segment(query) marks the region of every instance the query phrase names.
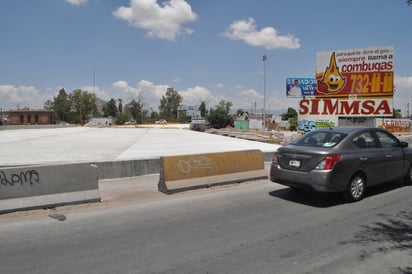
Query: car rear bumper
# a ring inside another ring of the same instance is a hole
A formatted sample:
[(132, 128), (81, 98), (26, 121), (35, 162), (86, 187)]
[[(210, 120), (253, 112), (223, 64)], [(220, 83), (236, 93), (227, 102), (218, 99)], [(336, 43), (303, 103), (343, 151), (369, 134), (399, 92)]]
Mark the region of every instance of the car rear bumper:
[(332, 170), (313, 170), (309, 172), (304, 172), (293, 170), (282, 169), (279, 165), (272, 164), (270, 172), (270, 178), (272, 182), (292, 187), (318, 191), (321, 192), (339, 192), (345, 190), (346, 186), (338, 183), (338, 180), (333, 180), (333, 176)]

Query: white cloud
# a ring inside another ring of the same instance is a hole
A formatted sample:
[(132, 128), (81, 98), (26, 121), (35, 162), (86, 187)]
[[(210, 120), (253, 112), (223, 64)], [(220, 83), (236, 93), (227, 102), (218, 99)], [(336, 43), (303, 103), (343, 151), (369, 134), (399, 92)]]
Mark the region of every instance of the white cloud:
[[(130, 85), (127, 81), (119, 80), (104, 88), (96, 86), (84, 86), (79, 88), (91, 93), (95, 93), (98, 98), (108, 101), (112, 98), (117, 99), (122, 99), (125, 104), (134, 99), (142, 101), (146, 109), (152, 108), (154, 111), (158, 111), (160, 100), (170, 86), (162, 84), (157, 84), (143, 79), (134, 85)], [(175, 89), (183, 97), (182, 104), (189, 106), (199, 106), (201, 102), (205, 102), (208, 108), (214, 108), (222, 100), (230, 101), (233, 103), (232, 112), (238, 109), (242, 109), (250, 111), (256, 103), (257, 112), (261, 112), (263, 104), (263, 96), (254, 90), (241, 87), (235, 87), (236, 92), (234, 96), (227, 97), (222, 95), (218, 92), (213, 93), (211, 90), (201, 86), (196, 86), (182, 90)], [(44, 104), (47, 100), (51, 100), (58, 95), (58, 91), (64, 87), (55, 87), (47, 88), (41, 91), (32, 86), (24, 86), (0, 85), (0, 107), (4, 112), (13, 109), (27, 107), (33, 109), (42, 109)], [(288, 100), (284, 98), (279, 99), (266, 97), (267, 110), (269, 106), (287, 109)], [(72, 92), (65, 90), (68, 94)]]
[(137, 28), (147, 30), (147, 36), (151, 38), (157, 38), (171, 40), (175, 40), (176, 36), (182, 34), (190, 34), (193, 32), (191, 29), (183, 27), (184, 24), (196, 20), (198, 16), (192, 10), (190, 5), (185, 0), (171, 0), (164, 2), (160, 5), (158, 4), (156, 0), (147, 0), (143, 1), (139, 0), (131, 0), (129, 8), (123, 6), (116, 9), (113, 13), (115, 17), (126, 21), (131, 25)]
[[(107, 101), (113, 98), (121, 98), (126, 103), (130, 102), (132, 99), (141, 100), (146, 108), (153, 108), (153, 110), (157, 111), (161, 99), (165, 94), (170, 85), (156, 84), (146, 80), (141, 80), (135, 86), (131, 86), (125, 81), (116, 81), (106, 90), (96, 89), (96, 96)], [(182, 104), (189, 106), (197, 106), (204, 101), (208, 107), (214, 107), (221, 100), (228, 100), (222, 96), (217, 97), (213, 95), (211, 91), (204, 87), (198, 86), (194, 87), (183, 90), (174, 89), (183, 97)], [(88, 87), (83, 87), (84, 90), (92, 90)]]
[[(221, 99), (234, 103), (230, 111), (235, 112), (239, 109), (261, 114), (264, 102), (264, 95), (253, 89), (249, 89), (241, 85), (233, 87), (234, 91), (233, 95), (219, 95), (219, 91), (214, 93), (205, 87), (197, 86), (183, 90), (176, 90), (183, 98), (182, 104), (189, 106), (199, 106), (202, 101), (206, 102), (207, 108), (215, 108)], [(115, 81), (109, 88), (105, 89), (88, 86), (81, 89), (96, 93), (97, 97), (108, 101), (112, 98), (116, 99), (121, 98), (126, 104), (133, 99), (140, 100), (144, 103), (145, 108), (152, 108), (157, 112), (161, 97), (165, 94), (169, 85), (158, 84), (145, 80), (141, 80), (134, 86), (129, 85), (126, 81)], [(28, 106), (26, 107), (42, 108), (44, 102), (48, 99), (52, 100), (60, 88), (51, 89), (47, 92), (48, 96), (42, 95), (33, 87), (17, 87), (9, 85), (0, 86), (0, 103), (6, 103), (9, 101), (10, 108), (16, 108), (17, 104), (21, 107)], [(402, 110), (402, 114), (406, 115), (408, 111), (412, 115), (412, 76), (395, 76), (394, 82), (396, 90), (394, 97), (394, 108)], [(299, 98), (287, 98), (284, 91), (273, 91), (267, 90), (266, 95), (266, 114), (283, 113), (290, 107), (298, 109)], [(223, 83), (216, 86), (223, 87)], [(4, 110), (5, 105), (0, 105)]]
[(283, 48), (294, 49), (300, 48), (299, 39), (290, 34), (286, 35), (279, 35), (277, 30), (271, 27), (267, 27), (260, 30), (256, 30), (257, 27), (253, 18), (249, 18), (246, 20), (239, 20), (232, 23), (224, 34), (224, 36), (234, 40), (242, 40), (248, 44), (254, 46), (261, 46), (267, 49)]
[(395, 84), (395, 88), (399, 88), (398, 87), (403, 89), (404, 88), (412, 88), (412, 76), (408, 76), (404, 77), (400, 76), (395, 76), (395, 81), (394, 79)]
[(242, 96), (240, 97), (245, 97), (250, 98), (254, 100), (259, 99), (259, 100), (263, 98), (263, 96), (253, 89), (249, 89), (247, 90), (243, 90), (238, 93)]
[[(162, 97), (170, 86), (169, 85), (155, 84), (146, 80), (140, 80), (135, 87), (130, 86), (126, 81), (118, 81), (113, 83), (106, 94), (111, 94), (101, 99), (108, 100), (111, 98), (122, 98), (124, 102), (128, 103), (133, 99), (142, 101), (145, 107), (149, 108), (150, 107), (157, 111)], [(198, 86), (184, 90), (175, 90), (183, 97), (182, 104), (189, 106), (198, 106), (204, 100), (209, 107), (217, 105), (218, 101), (225, 98), (219, 98), (212, 95), (210, 90), (206, 88)], [(95, 94), (99, 97), (99, 94)]]
[(66, 2), (68, 2), (70, 4), (78, 6), (82, 4), (84, 4), (88, 2), (88, 0), (66, 0)]
[(0, 107), (5, 110), (28, 107), (29, 108), (42, 108), (45, 101), (47, 100), (45, 96), (39, 93), (39, 92), (35, 87), (31, 86), (22, 86), (4, 85), (0, 85)]
[(248, 89), (244, 87), (238, 86), (236, 89), (236, 93), (227, 100), (233, 103), (231, 110), (231, 112), (235, 112), (239, 109), (250, 112), (250, 113), (261, 114), (263, 110), (264, 102), (265, 101), (266, 114), (275, 114), (284, 113), (288, 107), (294, 107), (297, 111), (298, 103), (298, 98), (287, 98), (285, 92), (281, 92), (267, 91), (265, 99), (264, 95), (253, 89)]
[(253, 89), (247, 89), (239, 88), (241, 89), (237, 92), (237, 96), (235, 96), (235, 100), (228, 100), (233, 103), (233, 107), (232, 112), (238, 111), (236, 110), (238, 109), (242, 109), (251, 112), (255, 112), (255, 109), (258, 113), (262, 111), (263, 103), (263, 95), (262, 95)]
[(220, 89), (224, 88), (224, 84), (220, 83), (217, 83), (216, 86), (216, 88)]
[[(104, 90), (102, 90), (97, 86), (84, 86), (79, 88), (81, 89), (81, 90), (89, 92), (87, 93), (92, 93), (96, 94), (97, 97), (101, 99), (106, 100), (106, 97), (107, 99), (109, 95), (108, 91)], [(67, 90), (66, 89), (66, 93), (70, 94), (72, 92)], [(57, 96), (57, 93), (56, 95), (53, 96)], [(110, 96), (109, 100), (111, 98)]]
[[(177, 91), (183, 98), (182, 104), (189, 106), (198, 106), (203, 100), (209, 108), (215, 108), (221, 99), (234, 103), (230, 111), (234, 112), (238, 109), (259, 113), (262, 113), (264, 101), (264, 95), (253, 89), (249, 89), (241, 85), (233, 87), (234, 91), (233, 95), (219, 95), (221, 92), (213, 91), (201, 86), (197, 86)], [(120, 80), (115, 82), (109, 88), (103, 88), (88, 86), (80, 88), (90, 92), (94, 92), (98, 97), (107, 101), (113, 98), (117, 99), (122, 98), (124, 103), (129, 103), (132, 99), (141, 100), (144, 104), (145, 108), (152, 108), (157, 112), (161, 97), (165, 94), (170, 85), (156, 84), (147, 80), (142, 80), (134, 85), (130, 85), (127, 81)], [(60, 87), (51, 88), (46, 92), (40, 93), (36, 88), (23, 86), (17, 87), (10, 85), (0, 86), (0, 107), (10, 106), (10, 108), (16, 108), (17, 104), (21, 107), (42, 108), (45, 101), (56, 96)], [(395, 76), (394, 80), (396, 91), (394, 97), (394, 107), (402, 109), (402, 114), (406, 116), (408, 109), (409, 102), (409, 113), (412, 114), (412, 76)], [(282, 113), (286, 111), (289, 106), (298, 109), (298, 98), (286, 98), (285, 91), (273, 91), (267, 90), (266, 95), (266, 113)], [(217, 86), (223, 87), (223, 83)]]
[(214, 106), (218, 104), (219, 98), (216, 97), (212, 95), (211, 91), (210, 91), (206, 88), (198, 86), (195, 86), (197, 87), (186, 89), (188, 90), (182, 91), (178, 91), (179, 94), (183, 97), (183, 101), (181, 102), (185, 105), (192, 106), (198, 106), (202, 103), (200, 102), (205, 102), (207, 106), (212, 107), (210, 106)]
[(160, 100), (163, 95), (165, 95), (167, 88), (171, 87), (168, 85), (156, 85), (153, 83), (149, 81), (145, 80), (142, 80), (138, 82), (137, 87), (138, 92), (139, 90), (139, 95), (142, 97), (144, 102), (147, 100), (147, 102), (151, 105), (159, 105)]
[(112, 84), (112, 86), (116, 88), (125, 89), (127, 89), (129, 85), (128, 84), (126, 81), (118, 81)]
[(142, 101), (145, 107), (151, 107), (157, 111), (157, 108), (160, 103), (160, 99), (166, 92), (168, 85), (156, 85), (150, 81), (144, 80), (139, 81), (136, 86), (130, 86), (128, 82), (120, 80), (115, 82), (106, 90), (102, 90), (98, 89), (96, 93), (97, 97), (107, 101), (114, 97), (116, 99), (121, 98), (124, 103), (128, 103), (133, 99), (137, 101), (140, 100)]

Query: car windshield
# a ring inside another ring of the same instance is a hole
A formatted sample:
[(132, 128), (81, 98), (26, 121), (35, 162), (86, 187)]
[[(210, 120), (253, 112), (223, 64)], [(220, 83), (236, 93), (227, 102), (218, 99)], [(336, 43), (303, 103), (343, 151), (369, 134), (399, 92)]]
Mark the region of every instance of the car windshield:
[(346, 137), (346, 134), (338, 132), (313, 131), (302, 136), (291, 142), (291, 144), (301, 146), (326, 147), (327, 148), (336, 146), (338, 143)]

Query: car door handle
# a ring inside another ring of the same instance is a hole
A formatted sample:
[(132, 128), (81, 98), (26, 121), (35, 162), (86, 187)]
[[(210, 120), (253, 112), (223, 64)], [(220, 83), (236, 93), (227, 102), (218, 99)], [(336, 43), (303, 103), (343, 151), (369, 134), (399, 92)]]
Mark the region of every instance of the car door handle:
[(386, 154), (386, 158), (392, 158), (394, 156), (391, 154)]
[(365, 162), (368, 160), (368, 157), (366, 157), (362, 156), (361, 158), (360, 156), (360, 161)]

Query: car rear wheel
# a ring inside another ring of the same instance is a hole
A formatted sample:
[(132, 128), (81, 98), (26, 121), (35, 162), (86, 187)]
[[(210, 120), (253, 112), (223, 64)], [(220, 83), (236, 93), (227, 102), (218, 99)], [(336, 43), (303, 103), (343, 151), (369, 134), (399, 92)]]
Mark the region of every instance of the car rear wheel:
[(412, 185), (412, 165), (411, 165), (408, 170), (408, 172), (404, 178), (404, 183), (407, 185)]
[(352, 177), (349, 183), (347, 188), (344, 193), (344, 196), (347, 201), (351, 202), (355, 202), (361, 200), (363, 197), (365, 192), (366, 182), (365, 178), (359, 174), (356, 174), (356, 175)]

